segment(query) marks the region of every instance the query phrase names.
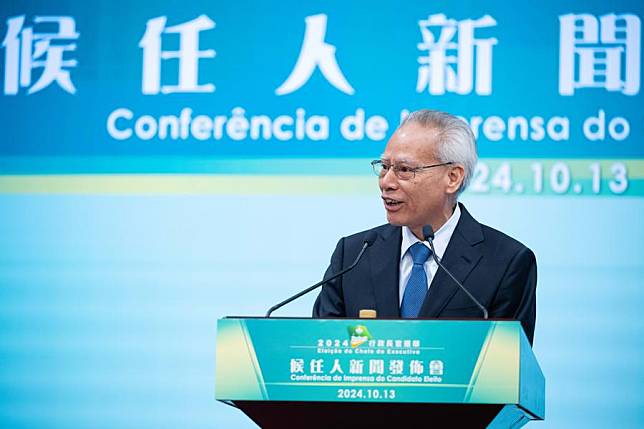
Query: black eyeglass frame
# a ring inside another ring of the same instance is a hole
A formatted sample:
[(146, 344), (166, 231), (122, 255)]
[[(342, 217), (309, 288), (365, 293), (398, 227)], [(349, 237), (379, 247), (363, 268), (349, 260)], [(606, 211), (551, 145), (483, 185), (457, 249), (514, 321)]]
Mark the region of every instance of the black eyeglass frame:
[[(414, 178), (417, 172), (424, 170), (442, 166), (451, 165), (455, 163), (450, 161), (443, 163), (424, 166), (412, 167), (402, 166), (408, 169), (407, 171), (403, 171), (402, 173), (409, 173), (413, 174), (409, 177), (400, 177), (401, 170), (394, 165), (393, 164), (393, 169), (394, 173), (398, 179), (405, 180), (410, 180)], [(384, 168), (385, 164), (382, 160), (374, 160), (370, 163), (372, 167), (374, 172), (378, 177), (382, 177), (392, 166), (391, 164), (387, 169)], [(381, 174), (377, 170), (379, 165), (381, 169)], [(382, 172), (386, 172), (383, 175)]]

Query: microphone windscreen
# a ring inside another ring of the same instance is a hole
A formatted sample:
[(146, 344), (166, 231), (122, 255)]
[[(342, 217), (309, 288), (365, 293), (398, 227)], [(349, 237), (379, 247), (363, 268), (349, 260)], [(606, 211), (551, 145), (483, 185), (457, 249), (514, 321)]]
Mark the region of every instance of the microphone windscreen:
[(426, 241), (435, 239), (434, 238), (434, 233), (433, 229), (431, 225), (425, 225), (422, 230), (424, 239)]
[(376, 232), (372, 230), (367, 233), (365, 238), (364, 241), (365, 242), (367, 243), (367, 246), (371, 246), (376, 240), (377, 238), (377, 234)]

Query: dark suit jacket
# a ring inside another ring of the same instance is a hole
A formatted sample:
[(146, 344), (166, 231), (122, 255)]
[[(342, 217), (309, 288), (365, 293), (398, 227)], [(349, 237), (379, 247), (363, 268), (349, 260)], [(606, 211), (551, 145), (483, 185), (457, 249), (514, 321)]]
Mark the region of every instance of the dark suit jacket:
[[(536, 308), (536, 285), (537, 273), (535, 256), (532, 251), (516, 240), (498, 231), (477, 222), (461, 204), (461, 216), (442, 259), (443, 265), (489, 310), (489, 317), (520, 320), (531, 345), (533, 340)], [(357, 318), (361, 309), (375, 309), (379, 318), (400, 318), (399, 297), (399, 269), (402, 228), (388, 224), (373, 228), (378, 237), (354, 269), (343, 276), (324, 285), (314, 305), (313, 317), (342, 317)], [(482, 318), (481, 311), (440, 267), (432, 281), (419, 314), (419, 318)], [(359, 253), (368, 230), (340, 239), (332, 256), (330, 265), (325, 274), (325, 279), (350, 265)]]

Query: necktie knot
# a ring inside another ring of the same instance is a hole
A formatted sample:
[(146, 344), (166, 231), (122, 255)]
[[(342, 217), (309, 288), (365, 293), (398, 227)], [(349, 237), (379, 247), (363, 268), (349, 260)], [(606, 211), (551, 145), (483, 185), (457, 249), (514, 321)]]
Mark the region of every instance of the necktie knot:
[(420, 242), (416, 242), (416, 243), (412, 245), (409, 249), (410, 254), (412, 258), (414, 265), (423, 265), (431, 255), (431, 250), (427, 246)]

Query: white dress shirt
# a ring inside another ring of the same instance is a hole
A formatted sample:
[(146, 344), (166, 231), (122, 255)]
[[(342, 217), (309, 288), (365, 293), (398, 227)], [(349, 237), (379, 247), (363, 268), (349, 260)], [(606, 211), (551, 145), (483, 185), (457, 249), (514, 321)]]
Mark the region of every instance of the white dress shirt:
[[(421, 242), (407, 226), (402, 226), (401, 259), (399, 265), (400, 274), (399, 279), (399, 303), (401, 306), (406, 285), (410, 276), (413, 265), (413, 260), (411, 254), (407, 251), (411, 246), (417, 242)], [(453, 214), (448, 220), (435, 234), (433, 242), (437, 256), (442, 259), (461, 214), (460, 208), (457, 204)], [(437, 271), (438, 266), (431, 255), (423, 266), (427, 275), (427, 283), (429, 287)], [(425, 246), (429, 247), (428, 242), (422, 242)]]

